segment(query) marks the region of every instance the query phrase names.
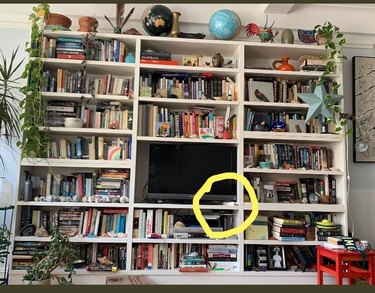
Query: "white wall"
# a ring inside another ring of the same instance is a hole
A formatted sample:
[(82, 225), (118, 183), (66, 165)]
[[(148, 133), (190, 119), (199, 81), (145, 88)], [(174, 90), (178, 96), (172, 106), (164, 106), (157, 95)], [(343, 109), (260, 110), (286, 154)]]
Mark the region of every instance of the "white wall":
[[(289, 4), (273, 4), (269, 6), (262, 4), (166, 4), (171, 10), (181, 12), (181, 31), (188, 32), (203, 32), (210, 38), (207, 25), (211, 15), (216, 11), (223, 8), (234, 10), (241, 17), (243, 27), (250, 22), (254, 22), (261, 26), (265, 24), (265, 14), (269, 15), (269, 21), (275, 20), (274, 29), (292, 28), (296, 32), (297, 28), (311, 29), (318, 23), (328, 20), (340, 27), (348, 41), (348, 45), (345, 50), (349, 60), (343, 64), (344, 74), (344, 88), (346, 108), (346, 112), (351, 113), (352, 97), (352, 80), (351, 57), (355, 55), (370, 56), (375, 56), (375, 52), (372, 48), (375, 43), (375, 20), (374, 16), (375, 4), (293, 4), (289, 13), (279, 13)], [(368, 240), (375, 247), (375, 229), (371, 227), (375, 219), (374, 211), (375, 207), (375, 164), (352, 163), (352, 138), (349, 137), (349, 163), (351, 179), (349, 203), (350, 213), (352, 217), (355, 236)], [(19, 44), (23, 46), (27, 38), (29, 25), (28, 16), (31, 10), (32, 4), (0, 4), (0, 39), (7, 42), (1, 42), (0, 48), (8, 54)], [(68, 15), (73, 20), (72, 30), (76, 30), (78, 26), (78, 17), (85, 15), (94, 15), (99, 19), (99, 32), (108, 32), (112, 29), (104, 18), (105, 14), (113, 20), (115, 13), (115, 4), (51, 4), (51, 11)], [(135, 27), (144, 34), (140, 21), (142, 13), (150, 4), (125, 4), (126, 13), (134, 6), (135, 11), (125, 28)], [(16, 162), (8, 155), (9, 164), (7, 177), (15, 184), (18, 180), (18, 155), (16, 155)], [(258, 41), (257, 37), (251, 37), (248, 41)], [(244, 28), (240, 36), (245, 39)], [(279, 42), (280, 34), (275, 41)]]

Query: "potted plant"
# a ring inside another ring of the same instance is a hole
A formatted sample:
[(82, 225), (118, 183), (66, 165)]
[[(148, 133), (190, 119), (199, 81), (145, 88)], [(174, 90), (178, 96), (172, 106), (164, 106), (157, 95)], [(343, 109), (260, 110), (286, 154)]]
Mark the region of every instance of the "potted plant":
[[(324, 57), (328, 60), (326, 66), (321, 80), (320, 78), (320, 83), (324, 83), (324, 78), (331, 74), (335, 73), (337, 68), (337, 64), (347, 59), (343, 52), (343, 48), (346, 44), (346, 40), (343, 33), (341, 32), (339, 27), (335, 25), (328, 21), (323, 24), (319, 24), (314, 27), (316, 34), (316, 39), (319, 44), (324, 44), (325, 48), (330, 51), (328, 57)], [(331, 117), (329, 117), (327, 122), (333, 121), (337, 125), (336, 132), (340, 131), (347, 126), (347, 120), (344, 115), (342, 115), (341, 107), (333, 102), (332, 96), (328, 94), (325, 98), (327, 107), (331, 114)], [(332, 92), (337, 93), (340, 86), (341, 86), (338, 82), (334, 82)], [(352, 129), (347, 129), (345, 133), (350, 134), (352, 131)]]
[[(57, 279), (58, 283), (62, 285), (73, 284), (73, 276), (75, 273), (74, 263), (78, 260), (79, 256), (78, 250), (69, 242), (69, 238), (59, 232), (57, 226), (52, 229), (51, 240), (45, 250), (35, 254), (34, 262), (28, 266), (26, 275), (23, 278), (24, 282), (28, 284), (34, 284), (38, 282), (50, 282), (51, 278)], [(64, 272), (67, 272), (67, 277), (54, 275), (53, 271), (60, 266), (65, 266)]]
[(314, 28), (317, 34), (316, 38), (318, 43), (324, 44), (326, 49), (330, 50), (330, 54), (328, 58), (328, 62), (326, 68), (326, 74), (335, 72), (336, 68), (336, 60), (334, 59), (339, 59), (340, 62), (348, 58), (343, 54), (343, 48), (346, 44), (346, 40), (343, 34), (340, 30), (341, 29), (327, 20), (324, 24), (320, 25), (316, 25)]

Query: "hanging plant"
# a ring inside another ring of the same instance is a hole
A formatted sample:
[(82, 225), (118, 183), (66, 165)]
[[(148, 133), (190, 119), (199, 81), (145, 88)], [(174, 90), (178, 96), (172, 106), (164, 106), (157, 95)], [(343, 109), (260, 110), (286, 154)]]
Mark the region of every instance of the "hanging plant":
[[(323, 74), (321, 79), (319, 80), (319, 84), (323, 84), (326, 78), (330, 75), (335, 73), (337, 69), (337, 64), (348, 58), (343, 54), (343, 49), (346, 44), (346, 40), (343, 33), (341, 32), (339, 27), (335, 25), (328, 21), (327, 20), (324, 24), (320, 25), (316, 25), (314, 28), (316, 32), (318, 37), (324, 39), (324, 45), (327, 50), (329, 50), (329, 55), (327, 59), (327, 63)], [(340, 132), (342, 129), (347, 127), (347, 119), (345, 113), (342, 113), (341, 107), (335, 101), (332, 96), (333, 95), (328, 94), (325, 98), (325, 103), (332, 116), (328, 118), (327, 122), (332, 122), (336, 125), (336, 132)], [(334, 81), (332, 85), (332, 93), (337, 94), (340, 86), (342, 85), (335, 81)], [(345, 130), (347, 134), (352, 134), (352, 129), (350, 128)]]
[(45, 83), (43, 72), (43, 37), (45, 25), (45, 18), (47, 18), (50, 12), (48, 4), (43, 3), (33, 7), (33, 12), (28, 16), (31, 21), (31, 41), (27, 45), (26, 51), (30, 54), (30, 60), (26, 65), (22, 77), (27, 79), (27, 84), (22, 88), (22, 92), (25, 94), (25, 98), (19, 103), (22, 110), (20, 117), (22, 124), (21, 130), (23, 134), (22, 140), (17, 143), (21, 151), (21, 158), (42, 158), (46, 157), (47, 149), (47, 145), (49, 141), (49, 132), (48, 128), (41, 129), (38, 127), (45, 125), (45, 105), (42, 98), (41, 92)]

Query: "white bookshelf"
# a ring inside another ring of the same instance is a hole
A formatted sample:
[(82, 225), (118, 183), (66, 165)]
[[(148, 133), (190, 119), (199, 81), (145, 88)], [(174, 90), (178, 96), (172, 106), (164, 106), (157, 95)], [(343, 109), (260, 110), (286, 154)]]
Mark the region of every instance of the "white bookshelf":
[[(302, 213), (318, 212), (336, 214), (344, 232), (347, 231), (347, 182), (344, 159), (346, 154), (345, 137), (339, 134), (292, 133), (244, 131), (245, 108), (250, 108), (254, 111), (308, 111), (308, 105), (304, 104), (245, 101), (244, 93), (246, 80), (249, 76), (266, 77), (304, 81), (319, 78), (323, 72), (311, 71), (298, 71), (290, 72), (248, 68), (252, 66), (270, 66), (274, 60), (288, 54), (292, 64), (296, 64), (301, 55), (328, 55), (323, 46), (250, 42), (188, 39), (96, 33), (95, 38), (108, 40), (117, 39), (126, 43), (129, 51), (134, 53), (136, 60), (134, 64), (110, 62), (71, 60), (44, 58), (44, 67), (52, 72), (58, 68), (73, 70), (81, 70), (85, 67), (88, 73), (94, 75), (103, 75), (110, 74), (126, 77), (134, 77), (134, 97), (111, 95), (93, 95), (85, 93), (67, 93), (41, 92), (45, 101), (60, 100), (79, 102), (84, 100), (90, 103), (117, 101), (133, 110), (133, 130), (50, 127), (51, 134), (55, 137), (82, 136), (132, 137), (132, 159), (119, 161), (66, 159), (26, 159), (21, 161), (19, 193), (15, 214), (16, 224), (14, 241), (49, 242), (49, 237), (19, 236), (21, 213), (22, 208), (66, 209), (72, 207), (83, 209), (94, 208), (127, 208), (126, 229), (127, 238), (110, 238), (106, 237), (84, 238), (74, 237), (69, 239), (74, 243), (97, 244), (123, 244), (127, 246), (126, 275), (145, 275), (156, 283), (176, 283), (180, 280), (197, 280), (204, 283), (220, 283), (235, 277), (239, 280), (239, 284), (274, 283), (283, 282), (283, 278), (290, 283), (314, 284), (316, 280), (316, 273), (310, 272), (274, 271), (263, 272), (245, 271), (244, 266), (245, 245), (297, 245), (310, 246), (321, 245), (320, 241), (286, 242), (274, 240), (245, 240), (243, 232), (229, 239), (181, 239), (163, 238), (159, 239), (133, 238), (134, 209), (153, 209), (193, 211), (192, 204), (154, 203), (144, 202), (142, 196), (143, 183), (146, 172), (143, 168), (148, 159), (148, 154), (143, 152), (143, 146), (153, 143), (174, 143), (217, 144), (232, 145), (237, 148), (237, 173), (248, 176), (256, 175), (265, 178), (289, 178), (335, 176), (337, 183), (338, 204), (266, 203), (259, 203), (259, 212), (271, 213), (293, 212)], [(36, 201), (28, 202), (22, 200), (23, 171), (28, 170), (41, 175), (47, 173), (49, 167), (63, 173), (90, 171), (100, 169), (130, 169), (130, 190), (129, 203), (59, 202)], [(138, 134), (138, 111), (140, 104), (153, 104), (172, 109), (190, 109), (195, 106), (215, 107), (217, 111), (224, 112), (229, 105), (231, 112), (237, 114), (237, 139), (206, 139), (142, 136)], [(222, 271), (183, 274), (175, 270), (132, 270), (133, 255), (132, 247), (145, 244), (166, 244), (170, 245), (187, 244), (211, 244), (236, 245), (238, 249), (238, 261), (239, 271), (234, 272)], [(202, 100), (161, 98), (140, 96), (139, 91), (141, 73), (152, 73), (157, 71), (162, 72), (200, 73), (209, 72), (216, 76), (227, 76), (236, 81), (237, 99), (232, 101), (222, 100)], [(282, 143), (321, 145), (334, 148), (335, 164), (334, 169), (321, 171), (300, 169), (289, 170), (252, 168), (244, 167), (244, 145), (251, 142)], [(177, 66), (143, 64), (139, 62), (141, 51), (147, 48), (171, 52), (173, 59), (181, 60), (184, 55), (210, 57), (219, 51), (223, 56), (237, 60), (235, 68), (220, 68)], [(252, 204), (244, 201), (244, 192), (241, 184), (237, 184), (238, 199), (236, 203), (219, 205), (200, 205), (201, 209), (233, 211), (236, 226), (242, 223), (246, 212), (252, 211)], [(91, 280), (109, 275), (109, 272), (87, 272), (79, 271), (80, 278)], [(78, 32), (46, 32), (47, 37), (63, 36), (84, 38), (85, 34)], [(340, 81), (343, 73), (339, 72), (329, 77)], [(20, 275), (19, 271), (13, 270), (11, 274)]]

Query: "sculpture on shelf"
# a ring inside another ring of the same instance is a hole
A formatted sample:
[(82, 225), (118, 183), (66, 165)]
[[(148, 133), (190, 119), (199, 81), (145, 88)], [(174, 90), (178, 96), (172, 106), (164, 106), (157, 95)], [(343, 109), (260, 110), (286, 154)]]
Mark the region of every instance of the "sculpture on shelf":
[(340, 101), (343, 97), (343, 95), (339, 95), (335, 94), (328, 95), (323, 84), (320, 84), (315, 87), (314, 93), (298, 93), (298, 97), (308, 104), (309, 104), (309, 109), (305, 121), (306, 123), (313, 118), (314, 118), (321, 114), (323, 116), (327, 118), (331, 118), (331, 113), (327, 108), (329, 104), (335, 104)]
[(117, 3), (116, 6), (116, 26), (114, 26), (107, 16), (103, 15), (113, 28), (115, 34), (121, 34), (122, 30), (122, 29), (127, 22), (129, 18), (130, 18), (134, 11), (135, 7), (133, 7), (125, 18), (124, 19), (125, 4), (123, 3)]
[(79, 23), (80, 27), (79, 27), (78, 31), (85, 32), (97, 32), (98, 22), (96, 18), (92, 17), (85, 16), (79, 18)]
[(251, 23), (247, 24), (246, 28), (246, 32), (247, 36), (254, 36), (254, 35), (258, 36), (261, 40), (261, 42), (267, 42), (271, 41), (272, 43), (274, 42), (274, 38), (278, 35), (279, 31), (276, 31), (274, 35), (272, 28), (275, 22), (275, 19), (273, 22), (271, 26), (267, 28), (268, 20), (268, 16), (266, 16), (266, 23), (263, 29), (260, 28), (257, 24), (253, 23)]
[(298, 29), (298, 37), (301, 42), (308, 44), (315, 43), (316, 39), (315, 38), (315, 30), (306, 30)]

